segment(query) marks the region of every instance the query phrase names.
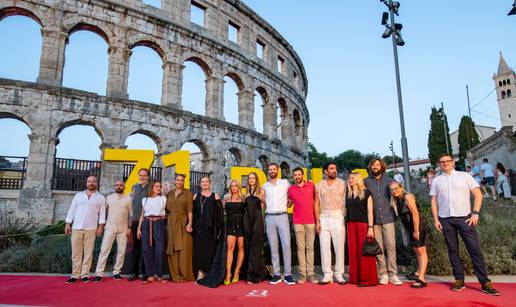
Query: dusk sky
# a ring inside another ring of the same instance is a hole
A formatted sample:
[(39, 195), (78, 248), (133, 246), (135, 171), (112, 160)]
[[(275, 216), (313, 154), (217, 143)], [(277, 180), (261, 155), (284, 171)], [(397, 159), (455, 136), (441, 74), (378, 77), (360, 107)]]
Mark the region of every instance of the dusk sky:
[[(389, 153), (389, 144), (393, 139), (395, 151), (401, 156), (400, 131), (391, 41), (380, 38), (384, 28), (380, 24), (381, 14), (387, 8), (379, 1), (248, 0), (244, 2), (271, 24), (290, 42), (303, 61), (309, 81), (307, 103), (310, 112), (309, 139), (319, 150), (334, 155), (348, 149), (356, 149), (364, 153), (375, 152), (385, 155)], [(424, 1), (401, 0), (400, 15), (396, 21), (403, 24), (402, 35), (407, 44), (399, 49), (399, 55), (408, 145), (411, 158), (427, 158), (427, 140), (430, 123), (430, 108), (444, 103), (451, 131), (457, 130), (461, 115), (467, 114), (466, 84), (469, 84), (473, 120), (478, 124), (501, 128), (492, 76), (497, 70), (500, 50), (511, 67), (516, 67), (516, 16), (507, 16), (513, 0), (487, 1), (446, 0)], [(26, 17), (13, 16), (0, 21), (0, 77), (35, 82), (38, 73), (41, 38), (39, 25)], [(81, 31), (73, 34), (67, 47), (63, 86), (105, 94), (107, 75), (107, 45), (97, 34)], [(161, 60), (154, 51), (144, 47), (136, 47), (130, 61), (129, 94), (131, 99), (159, 103), (161, 94)], [(59, 137), (61, 142), (57, 150), (59, 156), (88, 159), (100, 159), (100, 140), (91, 127), (72, 127), (64, 130)], [(15, 120), (1, 119), (0, 124), (0, 155), (28, 155), (28, 129)], [(199, 86), (204, 90), (204, 76), (199, 68), (189, 64), (185, 69), (184, 92), (185, 109), (200, 113), (204, 111), (204, 96), (200, 95)], [(226, 120), (236, 121), (236, 86), (228, 81), (225, 88)], [(130, 148), (153, 148), (153, 144), (143, 137), (133, 136), (128, 142)], [(143, 1), (158, 5), (160, 1)]]

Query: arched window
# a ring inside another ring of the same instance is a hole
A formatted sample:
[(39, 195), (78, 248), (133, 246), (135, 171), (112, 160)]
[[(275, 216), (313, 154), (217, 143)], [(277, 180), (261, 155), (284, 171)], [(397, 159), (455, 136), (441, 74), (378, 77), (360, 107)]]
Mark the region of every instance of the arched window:
[(31, 132), (30, 128), (22, 121), (8, 115), (4, 116), (0, 113), (0, 139), (2, 140), (0, 143), (0, 190), (5, 189), (20, 189), (22, 188), (27, 169), (27, 160), (29, 153), (30, 141), (28, 136)]
[(0, 40), (2, 43), (0, 50), (0, 77), (4, 78), (34, 82), (36, 81), (39, 73), (39, 65), (42, 41), (41, 30), (41, 25), (35, 16), (30, 16), (31, 13), (17, 8), (7, 8), (0, 11)]
[(504, 81), (503, 79), (503, 85), (505, 86), (507, 84), (505, 79)]
[(223, 109), (225, 121), (231, 123), (235, 124), (239, 124), (239, 107), (238, 102), (239, 98), (238, 93), (239, 95), (239, 90), (237, 82), (233, 79), (237, 77), (225, 76), (224, 79), (224, 98), (223, 105), (224, 103)]
[(502, 81), (499, 81), (499, 86), (501, 87), (503, 85)]
[(288, 128), (284, 124), (286, 117), (288, 113), (287, 103), (286, 103), (285, 99), (281, 98), (277, 100), (277, 134), (279, 138), (283, 140), (286, 136), (286, 132)]
[(507, 97), (511, 97), (512, 95), (512, 93), (510, 89), (508, 89), (507, 92)]
[(254, 100), (254, 112), (253, 117), (255, 129), (256, 132), (263, 133), (264, 131), (264, 126), (265, 122), (264, 117), (264, 108), (268, 98), (266, 90), (262, 87), (258, 87), (255, 91)]
[(255, 163), (256, 167), (262, 170), (266, 173), (267, 173), (268, 167), (268, 160), (267, 156), (263, 155), (260, 155), (262, 156), (259, 156)]
[(155, 104), (160, 104), (162, 91), (163, 61), (156, 46), (146, 44), (143, 42), (135, 45), (131, 50), (132, 51), (129, 66), (128, 91), (129, 99), (138, 100)]
[(511, 83), (510, 84), (510, 79), (507, 79), (507, 84), (510, 85)]
[(206, 110), (205, 102), (206, 100), (206, 80), (210, 75), (208, 66), (198, 58), (192, 58), (184, 61), (182, 92), (182, 98), (181, 98), (183, 109), (199, 115), (206, 115)]
[(108, 48), (107, 35), (95, 26), (79, 24), (70, 31), (68, 41), (65, 52), (65, 61), (63, 75), (63, 86), (87, 91), (96, 93), (105, 96), (108, 73)]
[[(135, 132), (128, 137), (125, 142), (127, 149), (148, 150), (152, 150), (156, 155), (159, 151), (159, 146), (158, 141), (148, 135), (151, 133), (143, 132)], [(162, 177), (163, 173), (162, 169), (159, 165), (159, 159), (154, 159), (154, 163), (150, 170), (150, 176), (151, 180), (162, 181)], [(123, 178), (125, 182), (133, 170), (135, 163), (124, 163), (123, 174)]]
[(502, 91), (501, 94), (502, 99), (505, 99), (506, 95), (506, 92), (504, 91)]
[(290, 178), (290, 167), (288, 163), (284, 161), (284, 162), (281, 163), (280, 166), (282, 174), (282, 179), (283, 177), (285, 179)]

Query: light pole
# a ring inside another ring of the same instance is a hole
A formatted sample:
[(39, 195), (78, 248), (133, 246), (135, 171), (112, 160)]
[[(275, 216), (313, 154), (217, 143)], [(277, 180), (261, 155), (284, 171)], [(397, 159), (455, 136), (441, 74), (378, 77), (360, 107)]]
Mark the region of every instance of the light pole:
[[(397, 46), (403, 46), (405, 43), (400, 33), (402, 26), (401, 24), (395, 23), (394, 15), (399, 15), (398, 12), (400, 6), (399, 2), (391, 0), (379, 0), (382, 2), (388, 7), (390, 13), (384, 12), (382, 18), (382, 25), (385, 25), (386, 29), (381, 38), (386, 38), (391, 37), (392, 39), (393, 51), (395, 68), (397, 91), (399, 112), (401, 133), (402, 157), (403, 156), (404, 179), (406, 184), (406, 188), (409, 193), (411, 189), (408, 148), (405, 130), (402, 99), (402, 95), (400, 77)], [(389, 17), (390, 19), (390, 25), (387, 24)]]
[(444, 105), (442, 101), (441, 104), (441, 113), (443, 125), (444, 133), (446, 148), (446, 153), (450, 153), (448, 139), (449, 136), (448, 135), (446, 121), (446, 116), (444, 110)]

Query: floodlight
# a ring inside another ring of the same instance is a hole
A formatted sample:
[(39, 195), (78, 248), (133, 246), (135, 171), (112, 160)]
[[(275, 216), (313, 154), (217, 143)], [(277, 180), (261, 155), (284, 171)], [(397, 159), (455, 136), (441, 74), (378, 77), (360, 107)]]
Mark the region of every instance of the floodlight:
[(382, 16), (382, 20), (381, 23), (382, 25), (386, 25), (388, 21), (389, 15), (389, 13), (388, 12), (384, 12)]
[(396, 37), (396, 44), (399, 46), (404, 46), (405, 44), (404, 40), (402, 39), (401, 35), (398, 34)]
[(509, 16), (512, 15), (516, 15), (516, 0), (515, 0), (512, 8), (508, 14)]
[(388, 27), (386, 27), (386, 29), (382, 35), (382, 39), (383, 37), (384, 39), (390, 37), (393, 31), (392, 28)]

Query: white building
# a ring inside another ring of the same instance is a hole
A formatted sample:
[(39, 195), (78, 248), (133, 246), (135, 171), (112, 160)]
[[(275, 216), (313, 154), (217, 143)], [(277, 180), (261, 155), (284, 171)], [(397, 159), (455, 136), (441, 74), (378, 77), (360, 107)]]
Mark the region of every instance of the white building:
[[(496, 133), (496, 128), (494, 127), (479, 125), (475, 125), (475, 129), (478, 135), (480, 142), (482, 142), (491, 136)], [(457, 130), (451, 133), (450, 135), (450, 139), (452, 147), (452, 151), (455, 157), (458, 157), (459, 152), (459, 148), (458, 137), (459, 131), (457, 128)]]
[(512, 126), (514, 132), (516, 128), (516, 76), (514, 70), (512, 70), (506, 62), (501, 52), (500, 53), (498, 72), (492, 76), (495, 84), (500, 115), (501, 127)]
[[(417, 159), (415, 160), (409, 161), (409, 168), (411, 173), (414, 174), (418, 174), (422, 171), (426, 170), (427, 168), (431, 167), (430, 159)], [(387, 172), (390, 171), (399, 171), (397, 172), (403, 173), (404, 171), (403, 162), (398, 162), (400, 163), (390, 164), (387, 167)]]

